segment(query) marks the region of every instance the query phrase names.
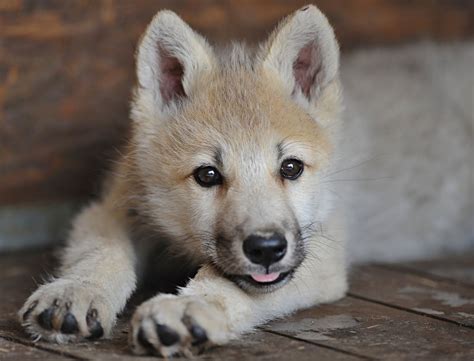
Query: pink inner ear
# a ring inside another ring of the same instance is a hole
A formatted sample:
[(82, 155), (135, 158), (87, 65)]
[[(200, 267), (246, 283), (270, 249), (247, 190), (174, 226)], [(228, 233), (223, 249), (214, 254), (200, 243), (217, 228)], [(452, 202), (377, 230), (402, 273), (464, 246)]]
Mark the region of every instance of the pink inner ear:
[(161, 48), (159, 49), (160, 63), (160, 90), (163, 101), (166, 104), (172, 100), (178, 97), (183, 97), (186, 95), (183, 86), (182, 82), (183, 78), (184, 70), (183, 66), (178, 59), (170, 54), (165, 50), (166, 49)]
[(293, 65), (293, 71), (296, 82), (296, 86), (299, 87), (304, 95), (309, 98), (311, 94), (311, 90), (317, 81), (317, 76), (321, 69), (322, 65), (317, 46), (316, 46), (315, 42), (310, 42), (301, 49)]

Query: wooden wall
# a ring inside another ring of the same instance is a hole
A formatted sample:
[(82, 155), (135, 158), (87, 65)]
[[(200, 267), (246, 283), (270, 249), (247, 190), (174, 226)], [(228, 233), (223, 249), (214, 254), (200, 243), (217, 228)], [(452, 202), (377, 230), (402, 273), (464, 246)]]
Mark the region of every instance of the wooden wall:
[[(305, 0), (286, 1), (282, 0), (188, 0), (89, 0), (0, 0), (0, 206), (55, 200), (81, 199), (95, 192), (103, 165), (115, 156), (127, 130), (130, 89), (134, 81), (133, 68), (133, 55), (137, 40), (147, 23), (158, 9), (167, 8), (175, 10), (193, 26), (215, 42), (222, 42), (232, 38), (254, 41), (262, 39), (281, 17), (309, 1)], [(474, 33), (474, 1), (470, 0), (321, 0), (316, 3), (328, 16), (334, 26), (344, 52), (354, 47), (398, 43), (422, 39), (447, 40), (470, 38)]]

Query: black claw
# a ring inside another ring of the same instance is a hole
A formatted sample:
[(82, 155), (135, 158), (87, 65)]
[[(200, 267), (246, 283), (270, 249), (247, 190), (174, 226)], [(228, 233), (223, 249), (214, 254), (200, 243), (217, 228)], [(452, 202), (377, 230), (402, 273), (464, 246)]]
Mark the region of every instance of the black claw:
[(102, 327), (100, 321), (97, 320), (98, 314), (97, 309), (93, 309), (87, 314), (86, 318), (86, 322), (88, 326), (90, 334), (86, 339), (91, 340), (97, 339), (103, 336), (104, 332)]
[(157, 333), (160, 341), (162, 345), (166, 346), (170, 346), (174, 344), (179, 341), (180, 337), (178, 333), (169, 327), (165, 325), (157, 324), (156, 327)]
[(89, 330), (90, 334), (87, 338), (88, 340), (92, 340), (100, 338), (104, 335), (104, 331), (99, 321), (95, 321), (95, 322), (96, 323), (91, 326), (89, 326)]
[(79, 330), (77, 321), (75, 317), (72, 313), (68, 312), (64, 317), (63, 322), (61, 328), (61, 332), (65, 334), (73, 334), (78, 332)]
[(87, 317), (89, 319), (97, 319), (98, 317), (98, 313), (97, 309), (93, 308), (88, 312)]
[(154, 348), (152, 344), (150, 343), (146, 337), (145, 333), (142, 328), (140, 328), (138, 333), (137, 338), (138, 342), (146, 349), (150, 351), (154, 350)]
[(39, 314), (37, 318), (38, 323), (43, 329), (47, 330), (51, 330), (53, 327), (52, 322), (52, 318), (54, 313), (54, 309), (55, 308), (51, 307), (46, 309)]
[(34, 301), (30, 306), (25, 312), (22, 317), (24, 321), (26, 320), (31, 313), (36, 307), (38, 305), (38, 301)]
[(192, 325), (189, 331), (193, 337), (193, 340), (192, 345), (195, 346), (205, 343), (208, 339), (206, 331), (200, 326), (198, 325)]

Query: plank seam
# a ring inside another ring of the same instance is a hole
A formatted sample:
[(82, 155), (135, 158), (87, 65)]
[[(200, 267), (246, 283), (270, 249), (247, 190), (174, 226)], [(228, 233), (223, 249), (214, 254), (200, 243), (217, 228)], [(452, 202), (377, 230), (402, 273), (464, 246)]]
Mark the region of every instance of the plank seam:
[(66, 352), (61, 351), (49, 348), (29, 341), (25, 341), (12, 336), (0, 335), (0, 338), (5, 340), (11, 342), (23, 345), (23, 346), (27, 346), (31, 348), (35, 348), (52, 354), (68, 357), (77, 360), (84, 361), (88, 361), (91, 359), (80, 357), (72, 353)]
[(467, 328), (474, 329), (474, 325), (467, 324), (457, 321), (445, 318), (439, 316), (426, 313), (409, 308), (392, 304), (367, 297), (363, 296), (357, 294), (352, 292), (348, 292), (346, 296), (367, 302), (373, 303), (384, 306), (403, 311), (407, 312), (421, 316), (427, 317), (441, 321), (446, 322)]
[(334, 351), (361, 359), (373, 361), (378, 360), (369, 356), (359, 354), (348, 351), (324, 344), (295, 337), (296, 336), (289, 335), (275, 331), (267, 329), (260, 329), (265, 332), (277, 335), (301, 342), (309, 344)]
[(409, 266), (398, 265), (378, 264), (372, 264), (371, 266), (378, 268), (382, 268), (383, 269), (400, 273), (407, 273), (418, 276), (426, 278), (431, 280), (449, 284), (452, 285), (453, 283), (470, 289), (474, 289), (474, 284), (467, 282), (444, 276), (434, 274), (413, 268)]

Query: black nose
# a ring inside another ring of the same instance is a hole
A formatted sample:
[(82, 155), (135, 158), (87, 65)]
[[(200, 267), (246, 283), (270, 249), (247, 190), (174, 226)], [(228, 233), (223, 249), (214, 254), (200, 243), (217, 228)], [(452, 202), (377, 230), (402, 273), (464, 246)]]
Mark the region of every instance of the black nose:
[(282, 259), (286, 253), (287, 247), (287, 240), (281, 235), (276, 233), (268, 237), (264, 237), (256, 235), (252, 235), (245, 239), (243, 243), (243, 249), (246, 256), (251, 262), (262, 265), (268, 268), (272, 264)]

